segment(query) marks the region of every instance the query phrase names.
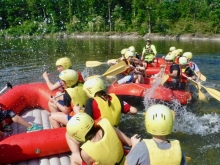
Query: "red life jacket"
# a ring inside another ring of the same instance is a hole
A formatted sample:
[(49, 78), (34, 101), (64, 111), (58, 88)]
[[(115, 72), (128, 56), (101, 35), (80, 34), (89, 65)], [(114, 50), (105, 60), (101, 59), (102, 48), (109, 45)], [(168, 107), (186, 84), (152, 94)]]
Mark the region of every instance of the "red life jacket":
[(82, 74), (78, 71), (77, 70), (78, 78), (78, 82), (83, 83), (84, 83), (84, 80)]

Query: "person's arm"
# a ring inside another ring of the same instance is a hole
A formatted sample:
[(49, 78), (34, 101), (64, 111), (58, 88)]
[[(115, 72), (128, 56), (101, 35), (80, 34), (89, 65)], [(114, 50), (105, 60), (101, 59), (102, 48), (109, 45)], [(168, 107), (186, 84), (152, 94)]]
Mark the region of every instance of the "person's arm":
[(117, 134), (119, 138), (124, 145), (131, 146), (131, 139), (129, 138), (122, 132), (117, 128), (113, 127)]
[(80, 146), (79, 142), (75, 140), (68, 135), (68, 133), (66, 133), (66, 140), (69, 147), (72, 153), (71, 158), (71, 165), (81, 165), (82, 163), (82, 159), (80, 155)]
[(178, 74), (178, 70), (173, 70), (173, 72), (169, 74), (170, 77), (175, 78), (176, 78)]
[(48, 87), (51, 91), (52, 91), (59, 88), (60, 87), (61, 87), (60, 83), (58, 82), (57, 82), (54, 84), (50, 81), (48, 75), (50, 74), (46, 72), (44, 72), (42, 76), (43, 76), (44, 80), (45, 80)]

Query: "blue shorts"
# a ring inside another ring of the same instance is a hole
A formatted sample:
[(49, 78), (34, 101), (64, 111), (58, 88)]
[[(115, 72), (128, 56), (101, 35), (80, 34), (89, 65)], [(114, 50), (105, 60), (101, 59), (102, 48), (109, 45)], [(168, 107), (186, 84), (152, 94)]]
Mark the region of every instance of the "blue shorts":
[(67, 120), (69, 121), (72, 117), (73, 116), (67, 115)]
[(63, 107), (64, 105), (64, 101), (62, 100), (58, 100), (58, 103), (62, 105)]
[(0, 122), (1, 122), (7, 118), (13, 118), (16, 114), (14, 111), (10, 110), (0, 110)]
[(118, 80), (118, 84), (124, 84), (129, 83), (133, 83), (134, 77), (133, 75), (128, 75), (122, 78), (123, 79)]

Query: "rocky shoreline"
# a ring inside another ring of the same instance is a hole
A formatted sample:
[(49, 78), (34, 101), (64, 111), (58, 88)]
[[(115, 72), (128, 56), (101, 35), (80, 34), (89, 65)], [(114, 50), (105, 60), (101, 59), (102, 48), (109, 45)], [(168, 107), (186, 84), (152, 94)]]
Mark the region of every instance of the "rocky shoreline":
[(214, 34), (216, 35), (210, 34), (211, 35), (205, 34), (179, 34), (175, 35), (163, 34), (153, 33), (149, 34), (141, 35), (135, 32), (128, 33), (124, 32), (120, 33), (112, 32), (77, 32), (75, 33), (70, 34), (64, 33), (44, 34), (42, 35), (24, 36), (15, 37), (7, 36), (2, 37), (6, 39), (13, 38), (113, 38), (118, 39), (116, 38), (129, 39), (142, 38), (144, 39), (149, 38), (157, 40), (165, 39), (174, 40), (211, 40), (220, 41), (220, 34)]

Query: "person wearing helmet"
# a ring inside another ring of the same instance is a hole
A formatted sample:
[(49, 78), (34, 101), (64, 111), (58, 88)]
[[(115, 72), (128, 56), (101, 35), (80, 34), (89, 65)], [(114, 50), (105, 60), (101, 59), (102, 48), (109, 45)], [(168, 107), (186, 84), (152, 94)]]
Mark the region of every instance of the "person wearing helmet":
[(87, 94), (89, 98), (86, 102), (85, 111), (88, 114), (95, 120), (96, 120), (100, 118), (107, 118), (113, 126), (118, 126), (120, 119), (121, 113), (125, 113), (136, 114), (138, 110), (127, 103), (118, 98), (115, 94), (111, 93), (112, 94), (107, 94), (105, 91), (106, 88), (102, 79), (98, 78), (92, 78), (87, 80), (86, 81), (83, 86), (83, 89)]
[(152, 40), (148, 39), (146, 40), (146, 44), (144, 48), (143, 47), (142, 55), (141, 59), (145, 61), (147, 64), (151, 64), (152, 66), (156, 67), (156, 66), (153, 62), (156, 57), (157, 53), (156, 48), (152, 43), (151, 45), (151, 41)]
[(138, 58), (136, 59), (140, 59), (139, 55), (136, 51), (135, 53), (135, 47), (133, 46), (131, 46), (127, 49), (133, 53), (133, 57)]
[(176, 57), (175, 58), (175, 63), (178, 64), (179, 64), (179, 59), (182, 55), (183, 51), (183, 49), (177, 49), (173, 51)]
[(191, 70), (195, 72), (197, 76), (196, 80), (198, 83), (201, 77), (201, 73), (199, 68), (196, 63), (193, 62), (192, 59), (193, 56), (191, 52), (185, 52), (185, 54), (184, 52), (182, 56), (187, 58), (189, 66), (190, 66)]
[(130, 51), (128, 51), (126, 52), (124, 57), (125, 57), (124, 61), (125, 61), (127, 65), (127, 69), (123, 72), (117, 75), (116, 74), (116, 79), (114, 83), (122, 84), (131, 83), (136, 82), (134, 81), (138, 78), (133, 74), (133, 70), (136, 68), (132, 65), (133, 63), (133, 53)]
[[(70, 69), (72, 68), (72, 64), (69, 58), (65, 57), (61, 58), (59, 58), (56, 62), (57, 70), (59, 73), (63, 71), (63, 70)], [(47, 71), (45, 72), (44, 72), (42, 76), (43, 76), (44, 80), (45, 80), (48, 87), (48, 88), (52, 91), (61, 87), (63, 91), (63, 87), (60, 80), (57, 82), (53, 84), (49, 79), (49, 75), (50, 75)], [(83, 83), (84, 83), (84, 80), (80, 72), (78, 71), (77, 70), (78, 78), (78, 82)]]
[(87, 164), (89, 165), (94, 164), (119, 165), (123, 165), (125, 160), (124, 151), (122, 143), (129, 146), (131, 145), (130, 137), (129, 139), (124, 133), (122, 133), (119, 129), (112, 127), (108, 120), (104, 118), (99, 120), (95, 122), (88, 114), (84, 113), (77, 113), (68, 121), (66, 129), (66, 137), (67, 143), (69, 147), (72, 152), (71, 159), (71, 164), (83, 164), (83, 165)]
[[(80, 97), (79, 93), (83, 91), (81, 86), (81, 91), (80, 88), (80, 84), (82, 87), (82, 83), (78, 83), (78, 76), (77, 72), (71, 69), (65, 69), (67, 70), (63, 70), (59, 75), (62, 85), (63, 86), (65, 90), (64, 93), (58, 92), (57, 92), (55, 97), (50, 98), (49, 104), (49, 108), (51, 112), (58, 112), (60, 111), (66, 114), (69, 114), (71, 111), (71, 101), (73, 101), (73, 98), (76, 97)], [(75, 87), (74, 91), (70, 90)], [(79, 98), (75, 98), (75, 100), (80, 100), (79, 99)], [(76, 103), (73, 104), (76, 105)], [(78, 105), (78, 101), (77, 102)]]
[(132, 147), (130, 151), (126, 157), (125, 165), (157, 165), (161, 164), (178, 165), (185, 165), (187, 164), (185, 155), (181, 149), (180, 142), (177, 140), (171, 139), (167, 139), (166, 136), (172, 133), (173, 126), (174, 122), (174, 112), (168, 107), (159, 103), (148, 108), (145, 115), (145, 126), (148, 133), (152, 135), (152, 139), (145, 139), (141, 140), (141, 139), (136, 133), (131, 139)]
[(185, 57), (180, 57), (179, 59), (179, 63), (181, 72), (180, 83), (179, 88), (182, 90), (189, 91), (188, 83), (188, 79), (192, 79), (195, 80), (196, 78), (195, 74), (194, 73), (191, 69), (188, 64), (187, 58)]
[(166, 55), (165, 59), (166, 63), (166, 66), (161, 66), (162, 70), (163, 68), (165, 72), (165, 74), (169, 75), (169, 77), (165, 83), (164, 84), (165, 87), (172, 89), (178, 89), (179, 85), (180, 73), (180, 69), (179, 65), (174, 63), (175, 58), (175, 54), (173, 53), (169, 54), (171, 55)]

